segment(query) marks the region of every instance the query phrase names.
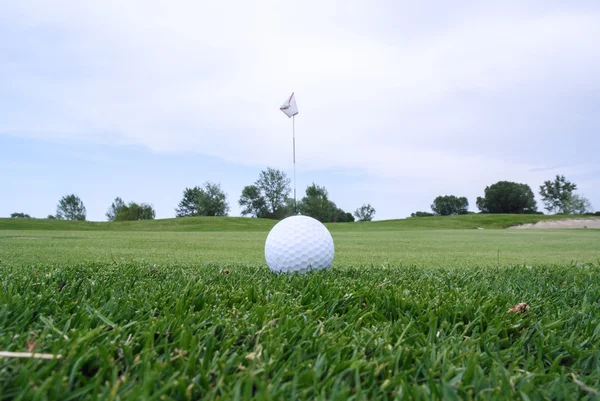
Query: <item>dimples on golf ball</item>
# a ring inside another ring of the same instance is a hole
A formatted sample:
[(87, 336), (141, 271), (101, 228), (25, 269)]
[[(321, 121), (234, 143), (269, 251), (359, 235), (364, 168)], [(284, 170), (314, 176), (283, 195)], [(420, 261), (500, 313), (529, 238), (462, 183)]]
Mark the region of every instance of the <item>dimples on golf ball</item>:
[(277, 272), (296, 272), (303, 273), (311, 269), (327, 269), (332, 265), (334, 254), (334, 245), (332, 237), (326, 227), (319, 221), (311, 217), (298, 215), (286, 218), (276, 224), (269, 233), (265, 245), (265, 258), (270, 269)]

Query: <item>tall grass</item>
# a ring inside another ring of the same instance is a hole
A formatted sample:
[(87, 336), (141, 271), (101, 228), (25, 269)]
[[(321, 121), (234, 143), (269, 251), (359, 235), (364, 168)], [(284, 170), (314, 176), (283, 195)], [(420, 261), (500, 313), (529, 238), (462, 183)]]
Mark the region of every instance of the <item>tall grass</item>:
[[(157, 267), (139, 264), (88, 264), (0, 267), (1, 349), (15, 351), (34, 350), (63, 356), (58, 360), (0, 359), (0, 398), (6, 399), (266, 399), (591, 399), (599, 395), (600, 377), (600, 304), (599, 265), (572, 266), (518, 267), (495, 269), (439, 268), (346, 268), (298, 276), (276, 275), (263, 268), (249, 266)], [(508, 313), (509, 307), (524, 301), (531, 307), (527, 313)]]

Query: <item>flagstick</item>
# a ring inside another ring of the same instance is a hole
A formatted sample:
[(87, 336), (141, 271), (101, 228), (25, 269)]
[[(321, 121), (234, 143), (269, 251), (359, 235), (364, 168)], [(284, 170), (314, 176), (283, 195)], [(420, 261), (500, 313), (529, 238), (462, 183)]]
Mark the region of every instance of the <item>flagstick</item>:
[(294, 209), (296, 215), (297, 213), (296, 190), (296, 171), (295, 150), (295, 115), (291, 118), (293, 118), (293, 154), (294, 174)]

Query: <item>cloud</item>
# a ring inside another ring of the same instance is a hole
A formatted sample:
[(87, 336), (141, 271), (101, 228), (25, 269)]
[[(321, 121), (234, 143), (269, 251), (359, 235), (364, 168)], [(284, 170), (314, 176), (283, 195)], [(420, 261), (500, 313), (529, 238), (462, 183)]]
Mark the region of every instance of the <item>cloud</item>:
[[(599, 123), (576, 110), (600, 89), (600, 53), (592, 51), (600, 34), (600, 8), (582, 3), (568, 7), (554, 2), (534, 2), (525, 10), (518, 1), (494, 5), (466, 2), (449, 7), (436, 3), (338, 1), (289, 3), (273, 1), (243, 2), (152, 1), (102, 2), (60, 0), (50, 5), (42, 1), (23, 1), (1, 6), (14, 33), (29, 38), (29, 48), (4, 64), (12, 96), (31, 106), (2, 117), (0, 132), (48, 138), (83, 139), (107, 143), (142, 144), (157, 152), (193, 151), (242, 164), (289, 166), (292, 124), (277, 108), (295, 90), (300, 112), (296, 121), (299, 168), (308, 170), (346, 168), (358, 169), (390, 181), (406, 177), (437, 180), (458, 188), (487, 184), (496, 178), (536, 182), (555, 165), (589, 166), (594, 160), (559, 153), (565, 130), (576, 125), (580, 128), (570, 133), (573, 143), (592, 141), (591, 129)], [(39, 60), (43, 53), (45, 67), (31, 73), (19, 67)]]

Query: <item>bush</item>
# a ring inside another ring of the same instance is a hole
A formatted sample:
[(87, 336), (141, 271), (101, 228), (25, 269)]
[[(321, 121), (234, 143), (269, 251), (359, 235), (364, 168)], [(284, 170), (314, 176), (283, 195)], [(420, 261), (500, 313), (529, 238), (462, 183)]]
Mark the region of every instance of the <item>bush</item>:
[(23, 213), (13, 213), (9, 216), (12, 218), (31, 218), (31, 216), (27, 214)]
[(411, 217), (431, 217), (435, 216), (433, 213), (418, 211), (414, 213), (411, 213)]
[(147, 220), (151, 220), (155, 218), (155, 211), (152, 205), (144, 203), (138, 204), (134, 202), (130, 202), (129, 205), (124, 205), (120, 206), (115, 216), (114, 221), (124, 221)]

